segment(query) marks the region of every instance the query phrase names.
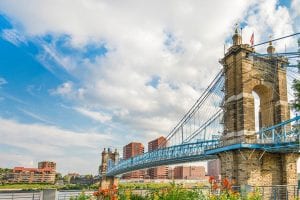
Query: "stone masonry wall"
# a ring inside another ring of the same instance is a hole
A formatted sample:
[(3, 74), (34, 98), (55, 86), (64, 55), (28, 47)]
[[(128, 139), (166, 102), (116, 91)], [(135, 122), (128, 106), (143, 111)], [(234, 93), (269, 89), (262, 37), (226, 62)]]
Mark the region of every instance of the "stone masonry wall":
[(219, 156), (221, 163), (221, 174), (222, 178), (234, 179), (237, 185), (265, 186), (276, 185), (297, 185), (297, 164), (298, 154), (290, 153), (285, 154), (269, 153), (263, 153), (263, 151), (253, 150), (237, 150), (235, 151), (223, 152), (219, 154)]

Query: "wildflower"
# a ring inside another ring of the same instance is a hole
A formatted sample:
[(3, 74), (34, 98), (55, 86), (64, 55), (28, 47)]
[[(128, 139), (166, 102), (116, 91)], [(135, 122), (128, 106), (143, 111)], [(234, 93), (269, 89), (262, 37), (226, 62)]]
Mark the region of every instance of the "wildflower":
[(217, 183), (215, 181), (212, 186), (213, 191), (214, 190), (217, 190), (219, 187)]
[(100, 192), (99, 191), (95, 191), (93, 194), (93, 196), (97, 196), (96, 197), (100, 196)]
[(214, 176), (210, 176), (209, 178), (209, 182), (211, 185), (214, 181), (215, 183), (215, 179)]
[(224, 179), (223, 179), (222, 183), (223, 189), (228, 190), (232, 189), (231, 188), (231, 185), (228, 179), (226, 178)]
[(107, 189), (102, 189), (100, 192), (100, 194), (104, 196), (104, 197), (108, 196), (109, 192), (109, 190)]

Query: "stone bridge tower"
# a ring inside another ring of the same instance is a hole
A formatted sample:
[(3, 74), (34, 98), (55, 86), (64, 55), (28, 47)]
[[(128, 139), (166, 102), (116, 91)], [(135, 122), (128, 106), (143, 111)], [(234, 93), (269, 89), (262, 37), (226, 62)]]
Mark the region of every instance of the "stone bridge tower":
[[(242, 37), (236, 30), (233, 36), (233, 44), (228, 50), (221, 62), (225, 73), (225, 91), (224, 114), (224, 132), (221, 139), (226, 145), (244, 142), (252, 144), (257, 137), (255, 134), (255, 126), (258, 122), (260, 128), (274, 125), (285, 120), (290, 119), (290, 112), (288, 104), (287, 91), (286, 70), (283, 66), (287, 63), (287, 58), (274, 55), (275, 49), (270, 42), (267, 51), (269, 55), (261, 57), (250, 55), (254, 52), (254, 48), (247, 44), (242, 44)], [(296, 164), (298, 155), (291, 153), (267, 153), (260, 150), (244, 149), (224, 151), (218, 155), (221, 161), (221, 177), (235, 180), (236, 185), (266, 186), (275, 185), (297, 185), (297, 175)], [(255, 110), (253, 91), (260, 97), (260, 103), (259, 120), (255, 120)]]
[(101, 164), (99, 168), (99, 175), (101, 176), (100, 185), (100, 189), (112, 189), (114, 185), (117, 186), (118, 186), (118, 179), (119, 178), (106, 176), (106, 173), (108, 168), (110, 164), (117, 164), (119, 160), (119, 154), (116, 148), (114, 152), (113, 153), (109, 147), (107, 151), (104, 147), (104, 149), (102, 152), (102, 157)]

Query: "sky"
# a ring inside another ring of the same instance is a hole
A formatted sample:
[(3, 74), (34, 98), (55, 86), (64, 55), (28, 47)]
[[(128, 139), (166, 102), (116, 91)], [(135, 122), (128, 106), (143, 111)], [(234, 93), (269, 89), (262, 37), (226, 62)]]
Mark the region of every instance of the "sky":
[[(166, 136), (197, 99), (222, 67), (218, 61), (223, 56), (224, 46), (228, 48), (231, 44), (231, 38), (235, 24), (239, 23), (243, 28), (243, 43), (249, 43), (251, 34), (255, 33), (255, 43), (266, 41), (271, 34), (273, 38), (300, 32), (300, 0), (231, 0), (227, 1), (219, 0), (203, 1), (191, 0), (183, 1), (177, 0), (153, 1), (130, 0), (126, 1), (84, 0), (0, 0), (0, 167), (24, 166), (29, 167), (37, 166), (37, 161), (50, 160), (57, 162), (58, 171), (64, 174), (71, 172), (78, 172), (82, 174), (96, 174), (100, 163), (100, 153), (105, 146), (122, 150), (122, 146), (132, 141), (143, 142), (146, 146), (147, 142), (161, 135)], [(290, 38), (274, 44), (278, 52), (296, 49), (296, 38)], [(255, 50), (265, 53), (267, 46), (261, 46)]]

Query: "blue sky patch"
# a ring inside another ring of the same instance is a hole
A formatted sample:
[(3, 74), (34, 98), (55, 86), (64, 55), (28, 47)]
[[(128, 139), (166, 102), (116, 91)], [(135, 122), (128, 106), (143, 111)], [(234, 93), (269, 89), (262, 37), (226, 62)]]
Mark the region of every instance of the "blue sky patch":
[(152, 87), (157, 89), (157, 88), (159, 84), (161, 79), (158, 75), (153, 75), (155, 76), (152, 76), (150, 81), (145, 84), (148, 86), (152, 86)]

